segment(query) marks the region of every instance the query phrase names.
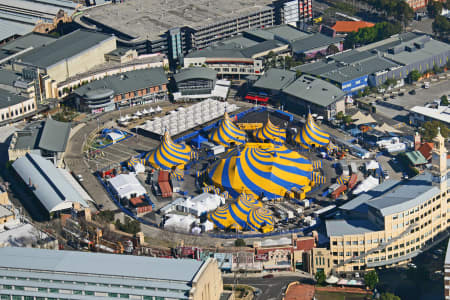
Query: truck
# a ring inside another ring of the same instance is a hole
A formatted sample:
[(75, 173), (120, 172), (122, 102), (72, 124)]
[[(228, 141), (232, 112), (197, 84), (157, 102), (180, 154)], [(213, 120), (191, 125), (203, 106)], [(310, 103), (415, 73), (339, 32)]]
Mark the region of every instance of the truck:
[(310, 201), (308, 199), (303, 199), (305, 200), (302, 200), (303, 205), (306, 209), (307, 208), (310, 206)]
[(225, 152), (225, 147), (222, 145), (216, 145), (218, 146), (214, 146), (211, 150), (213, 154), (213, 155), (217, 155), (221, 154)]
[(351, 176), (347, 185), (349, 190), (353, 189), (357, 182), (358, 178), (356, 173), (353, 173)]
[(161, 171), (163, 170), (159, 171), (158, 182), (158, 183), (165, 182), (169, 182), (169, 172), (167, 171)]
[(161, 190), (161, 194), (163, 198), (167, 198), (172, 197), (172, 189), (168, 181), (163, 181), (159, 183), (159, 186)]
[(347, 186), (345, 185), (341, 185), (340, 187), (333, 192), (331, 193), (331, 197), (335, 200), (344, 192), (347, 190)]

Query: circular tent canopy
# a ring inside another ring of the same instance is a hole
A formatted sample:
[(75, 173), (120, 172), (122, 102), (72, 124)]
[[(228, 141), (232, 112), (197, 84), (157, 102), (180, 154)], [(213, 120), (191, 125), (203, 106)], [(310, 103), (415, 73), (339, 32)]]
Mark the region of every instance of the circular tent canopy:
[(262, 195), (270, 199), (283, 197), (289, 191), (294, 187), (299, 189), (311, 183), (313, 167), (311, 162), (297, 152), (290, 150), (284, 146), (277, 146), (272, 144), (256, 143), (247, 143), (243, 150), (235, 149), (231, 151), (222, 159), (217, 162), (210, 168), (208, 173), (210, 178), (215, 185), (229, 192), (232, 197), (237, 197), (239, 194), (244, 193), (258, 197)]
[(313, 146), (318, 147), (322, 147), (326, 146), (329, 142), (330, 138), (329, 134), (321, 130), (315, 123), (312, 117), (311, 113), (309, 113), (307, 118), (307, 122), (300, 132), (295, 136), (295, 142), (300, 145), (304, 148), (310, 148)]
[(268, 232), (266, 231), (271, 231), (273, 230), (274, 222), (273, 218), (272, 213), (271, 211), (265, 208), (253, 208), (249, 213), (248, 217), (247, 222), (249, 228), (254, 231), (258, 231), (262, 230)]
[(174, 143), (167, 132), (164, 135), (162, 142), (159, 147), (152, 151), (148, 153), (145, 157), (145, 161), (152, 166), (157, 169), (170, 170), (174, 167), (184, 168), (184, 165), (190, 161), (195, 155), (190, 146), (183, 144), (178, 144)]
[(286, 140), (286, 129), (278, 127), (273, 124), (272, 123), (268, 117), (267, 123), (261, 128), (259, 129), (255, 132), (255, 138), (256, 138), (261, 141), (269, 140), (272, 142), (281, 144), (285, 142)]
[(229, 146), (231, 143), (235, 143), (237, 145), (243, 144), (246, 140), (246, 136), (245, 132), (236, 126), (229, 117), (228, 113), (225, 113), (224, 118), (220, 123), (220, 124), (216, 129), (212, 130), (208, 138), (215, 143), (225, 146)]

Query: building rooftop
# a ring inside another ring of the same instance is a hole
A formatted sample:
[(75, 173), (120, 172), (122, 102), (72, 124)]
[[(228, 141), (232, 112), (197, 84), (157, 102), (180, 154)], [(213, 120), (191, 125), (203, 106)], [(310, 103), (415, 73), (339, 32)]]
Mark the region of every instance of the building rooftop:
[(61, 210), (71, 208), (73, 203), (78, 203), (83, 207), (88, 207), (88, 205), (81, 195), (74, 188), (61, 174), (53, 164), (53, 163), (39, 155), (35, 154), (26, 154), (26, 155), (16, 160), (12, 165), (15, 170), (25, 183), (30, 186), (32, 191), (49, 213), (52, 212)]
[(320, 48), (343, 41), (345, 39), (342, 37), (331, 37), (327, 35), (319, 33), (317, 33), (310, 36), (291, 42), (291, 46), (293, 53), (298, 54), (305, 52), (309, 50)]
[(336, 21), (335, 25), (331, 28), (333, 29), (337, 32), (343, 32), (347, 33), (355, 31), (357, 31), (362, 28), (371, 27), (375, 26), (375, 24), (370, 22), (362, 21)]
[(37, 270), (42, 270), (67, 274), (95, 274), (101, 276), (132, 277), (138, 279), (155, 279), (171, 281), (175, 284), (178, 282), (189, 282), (193, 280), (202, 267), (207, 262), (188, 259), (177, 259), (159, 258), (140, 256), (109, 254), (75, 251), (62, 251), (41, 249), (25, 248), (0, 248), (0, 265), (3, 268)]
[(2, 41), (11, 37), (18, 35), (23, 35), (28, 33), (32, 31), (34, 27), (33, 25), (18, 23), (12, 21), (0, 19), (0, 41)]
[(373, 223), (368, 220), (338, 219), (340, 220), (326, 220), (325, 224), (328, 237), (329, 236), (338, 236), (354, 234), (362, 234), (380, 230), (382, 229), (378, 227)]
[(414, 166), (426, 164), (428, 162), (422, 154), (421, 152), (417, 151), (411, 151), (405, 153), (406, 157), (408, 158), (412, 165), (414, 165)]
[(12, 211), (1, 205), (0, 206), (0, 218), (7, 217), (13, 215), (15, 214)]
[(143, 39), (156, 40), (169, 29), (186, 26), (195, 29), (199, 29), (209, 24), (222, 22), (231, 18), (236, 18), (241, 15), (264, 10), (272, 10), (267, 5), (273, 2), (270, 0), (263, 0), (259, 1), (249, 0), (234, 1), (184, 0), (165, 1), (151, 0), (136, 0), (120, 2), (90, 9), (84, 16), (110, 27), (114, 28), (133, 39)]
[(271, 68), (262, 75), (259, 78), (254, 84), (253, 87), (257, 88), (275, 90), (281, 90), (294, 81), (296, 77), (296, 73), (292, 71), (274, 68)]
[(28, 98), (16, 94), (4, 89), (0, 89), (0, 108), (4, 108), (8, 107), (12, 105), (15, 105), (24, 101), (29, 100)]
[(449, 125), (450, 125), (450, 107), (444, 106), (440, 106), (437, 108), (428, 107), (424, 106), (415, 106), (410, 109), (410, 111), (427, 117), (428, 118), (434, 119), (440, 121), (441, 121)]
[(174, 74), (174, 78), (176, 82), (179, 82), (187, 80), (198, 79), (206, 79), (214, 81), (217, 79), (217, 74), (218, 72), (210, 68), (202, 67), (190, 67), (180, 70), (178, 73)]
[(48, 35), (32, 32), (29, 33), (24, 35), (18, 38), (8, 42), (0, 47), (0, 60), (8, 57), (9, 56), (29, 48), (37, 48), (52, 42), (58, 38)]
[(343, 98), (345, 94), (341, 89), (330, 83), (320, 79), (307, 75), (303, 75), (296, 80), (285, 88), (284, 87), (283, 92), (287, 94), (309, 102), (318, 105), (325, 107)]
[(49, 67), (65, 59), (72, 57), (105, 41), (111, 39), (115, 39), (115, 37), (101, 33), (84, 30), (80, 29), (61, 37), (53, 42), (41, 47), (36, 48), (21, 55), (17, 58), (19, 62), (21, 62), (44, 68)]
[(40, 231), (31, 224), (27, 223), (21, 224), (10, 229), (0, 232), (0, 247), (31, 247), (35, 245), (39, 244), (40, 241), (45, 241), (51, 238), (44, 232)]
[(296, 28), (289, 25), (281, 25), (263, 29), (257, 29), (246, 31), (243, 34), (244, 36), (252, 38), (254, 40), (260, 41), (269, 40), (278, 40), (287, 43), (306, 38), (311, 36), (311, 34), (300, 30)]
[(39, 143), (39, 148), (45, 150), (55, 152), (65, 152), (68, 139), (70, 134), (71, 126), (71, 122), (61, 122), (51, 119), (47, 119), (45, 123)]
[(294, 68), (295, 69), (305, 73), (332, 80), (334, 82), (342, 84), (348, 81), (372, 74), (376, 72), (386, 70), (393, 67), (397, 67), (397, 64), (381, 57), (376, 54), (368, 52), (361, 52), (354, 50), (338, 54), (330, 57), (326, 60), (322, 60), (314, 63), (302, 65)]
[(83, 96), (91, 91), (99, 89), (111, 89), (117, 94), (122, 94), (127, 92), (134, 91), (153, 86), (157, 86), (168, 83), (168, 80), (164, 71), (163, 68), (152, 68), (148, 69), (144, 69), (127, 72), (111, 76), (107, 76), (100, 80), (96, 80), (80, 87), (73, 92), (79, 95)]

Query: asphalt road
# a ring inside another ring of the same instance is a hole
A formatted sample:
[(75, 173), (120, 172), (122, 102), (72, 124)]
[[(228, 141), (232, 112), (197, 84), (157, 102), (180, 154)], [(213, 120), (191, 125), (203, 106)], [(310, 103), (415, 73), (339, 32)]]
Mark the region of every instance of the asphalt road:
[[(276, 300), (283, 299), (284, 294), (289, 283), (297, 281), (305, 283), (314, 283), (311, 279), (303, 277), (297, 276), (277, 276), (273, 278), (267, 279), (256, 277), (252, 277), (238, 278), (237, 284), (243, 284), (252, 286), (261, 290), (261, 294), (256, 297), (255, 296), (255, 300)], [(224, 277), (223, 280), (225, 284), (234, 284), (234, 278), (230, 277)]]

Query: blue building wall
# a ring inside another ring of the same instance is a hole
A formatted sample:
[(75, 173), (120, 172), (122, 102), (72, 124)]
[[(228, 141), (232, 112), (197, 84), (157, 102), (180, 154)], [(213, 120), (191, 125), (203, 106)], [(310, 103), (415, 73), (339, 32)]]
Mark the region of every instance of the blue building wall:
[(343, 83), (342, 82), (341, 89), (348, 95), (353, 95), (357, 94), (359, 90), (363, 89), (368, 86), (368, 75), (364, 75), (364, 76), (347, 81)]

